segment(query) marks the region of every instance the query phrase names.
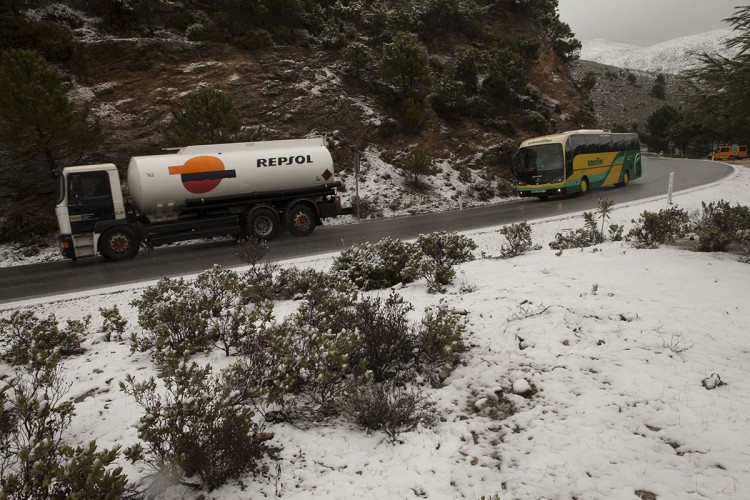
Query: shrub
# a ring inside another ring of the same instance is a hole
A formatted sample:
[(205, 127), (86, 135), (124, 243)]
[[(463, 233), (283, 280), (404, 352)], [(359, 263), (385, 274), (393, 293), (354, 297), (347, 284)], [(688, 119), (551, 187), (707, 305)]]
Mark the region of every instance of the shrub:
[(479, 180), (479, 181), (472, 183), (467, 191), (468, 196), (476, 199), (480, 201), (488, 201), (496, 196), (495, 186), (491, 182), (487, 180)]
[(750, 208), (736, 204), (733, 208), (727, 201), (722, 201), (708, 203), (702, 202), (702, 214), (694, 226), (694, 230), (699, 240), (699, 250), (709, 252), (724, 251), (732, 244), (747, 239), (750, 234)]
[(128, 321), (121, 316), (118, 306), (116, 305), (110, 308), (99, 308), (100, 315), (102, 316), (103, 320), (102, 330), (105, 335), (105, 340), (109, 342), (113, 338), (118, 341), (122, 341), (123, 337)]
[(201, 297), (194, 287), (181, 278), (175, 280), (163, 277), (158, 283), (145, 289), (139, 298), (133, 300), (130, 304), (138, 309), (138, 323), (145, 331), (140, 335), (133, 333), (131, 337), (131, 348), (132, 352), (151, 350), (153, 359), (159, 364), (167, 356), (173, 353), (179, 356), (205, 350), (210, 344), (211, 340), (207, 331), (212, 311), (203, 307)]
[[(138, 428), (138, 437), (145, 443), (145, 447), (139, 443), (125, 450), (125, 456), (133, 463), (143, 461), (162, 476), (192, 487), (212, 490), (254, 469), (265, 450), (263, 442), (258, 433), (259, 427), (253, 420), (254, 412), (242, 402), (240, 392), (235, 391), (224, 374), (213, 375), (210, 365), (202, 367), (195, 363), (182, 362), (169, 370), (164, 379), (164, 390), (159, 390), (157, 383), (153, 377), (144, 382), (137, 382), (130, 374), (120, 385), (121, 390), (134, 398), (145, 411)], [(197, 476), (200, 483), (187, 481)]]
[(433, 417), (432, 412), (432, 405), (425, 396), (416, 390), (407, 390), (396, 385), (392, 382), (378, 383), (371, 382), (355, 388), (347, 394), (343, 404), (343, 411), (349, 420), (366, 429), (382, 431), (390, 442), (395, 443), (400, 433), (414, 429), (419, 423), (431, 423)]
[(304, 294), (297, 310), (291, 318), (294, 323), (299, 326), (308, 325), (322, 331), (330, 330), (336, 332), (350, 328), (354, 321), (354, 311), (353, 307), (357, 300), (358, 292), (355, 286), (347, 280), (338, 281), (339, 287), (327, 285), (332, 282), (336, 283), (335, 275), (321, 273), (321, 275), (331, 278), (318, 283), (314, 283)]
[[(558, 233), (555, 237), (555, 241), (548, 244), (553, 249), (560, 250), (574, 248), (584, 248), (604, 242), (606, 238), (604, 232), (605, 223), (611, 217), (612, 207), (615, 202), (604, 200), (600, 198), (596, 212), (583, 212), (584, 226), (571, 233), (567, 234)], [(622, 227), (617, 225), (609, 225), (609, 233), (611, 238), (617, 240), (621, 239)]]
[(23, 210), (12, 210), (0, 224), (0, 243), (18, 242), (25, 243), (38, 243), (42, 238), (47, 236), (54, 232), (57, 228), (57, 223), (54, 217), (44, 214), (29, 212), (27, 208)]
[(283, 300), (299, 299), (312, 290), (319, 291), (329, 290), (335, 292), (350, 293), (356, 291), (356, 286), (347, 276), (335, 273), (327, 273), (308, 268), (301, 270), (295, 267), (280, 269), (274, 284), (274, 297)]
[(33, 311), (14, 311), (10, 318), (0, 318), (0, 336), (4, 345), (2, 353), (2, 359), (14, 365), (25, 365), (40, 366), (47, 363), (47, 359), (53, 352), (61, 356), (69, 356), (84, 352), (81, 343), (87, 332), (90, 317), (85, 317), (83, 321), (76, 320), (68, 321), (66, 327), (61, 329), (55, 316), (51, 315), (44, 319), (38, 319)]
[(539, 245), (534, 245), (531, 236), (532, 232), (531, 228), (526, 221), (521, 223), (503, 227), (498, 232), (506, 238), (507, 245), (501, 245), (501, 258), (509, 258), (523, 254), (530, 250), (539, 249)]
[(515, 184), (514, 184), (506, 179), (500, 179), (497, 186), (496, 190), (498, 197), (508, 198), (517, 196), (517, 190)]
[(419, 355), (422, 360), (430, 364), (443, 364), (452, 365), (457, 361), (460, 354), (466, 350), (463, 336), (466, 330), (466, 322), (455, 313), (449, 309), (442, 299), (438, 306), (427, 309), (424, 317), (421, 321), (417, 334), (418, 338)]
[(597, 223), (593, 213), (589, 212), (583, 212), (584, 222), (584, 227), (567, 234), (557, 233), (555, 236), (555, 241), (549, 243), (550, 248), (558, 250), (577, 248), (583, 248), (604, 242), (604, 237), (597, 227)]
[(296, 324), (290, 320), (269, 328), (268, 332), (271, 344), (271, 382), (267, 390), (269, 400), (283, 405), (289, 402), (285, 397), (290, 394), (300, 395), (306, 404), (327, 414), (335, 410), (333, 403), (344, 393), (347, 387), (362, 371), (361, 366), (351, 366), (361, 345), (361, 338), (356, 330), (344, 329), (336, 331), (330, 329), (322, 330), (308, 324)]
[(366, 68), (370, 67), (374, 59), (372, 51), (365, 45), (359, 42), (351, 42), (343, 51), (343, 58), (349, 69), (352, 73), (355, 79), (359, 80), (362, 73)]
[(429, 293), (443, 292), (445, 285), (451, 284), (455, 274), (452, 266), (461, 263), (474, 260), (472, 252), (478, 247), (474, 241), (464, 236), (453, 233), (447, 233), (443, 231), (419, 236), (415, 244), (415, 249), (404, 272), (405, 276), (411, 279), (424, 277), (428, 284)]
[(363, 300), (356, 305), (355, 312), (355, 325), (361, 337), (361, 346), (359, 350), (359, 358), (364, 360), (367, 368), (373, 375), (375, 381), (380, 382), (389, 377), (399, 368), (413, 359), (416, 345), (414, 332), (406, 316), (408, 312), (413, 310), (413, 305), (404, 302), (402, 297), (392, 292), (390, 296), (384, 301), (378, 298)]
[(270, 32), (264, 29), (252, 29), (237, 37), (233, 41), (234, 45), (242, 49), (252, 51), (259, 51), (273, 46), (273, 38)]
[(626, 240), (635, 240), (634, 246), (637, 248), (655, 248), (662, 244), (674, 243), (677, 238), (684, 237), (688, 229), (689, 218), (687, 212), (676, 207), (669, 207), (671, 208), (661, 210), (657, 213), (645, 211), (642, 213), (638, 221), (632, 220), (636, 225), (627, 233)]
[(341, 273), (354, 283), (362, 290), (367, 290), (385, 288), (396, 285), (407, 280), (401, 273), (408, 263), (412, 245), (387, 237), (374, 244), (363, 242), (344, 249), (335, 259), (331, 271)]
[(190, 41), (221, 42), (225, 41), (225, 34), (215, 26), (212, 24), (194, 23), (185, 29), (185, 38)]
[(237, 255), (240, 260), (254, 268), (265, 259), (270, 250), (270, 248), (267, 242), (255, 237), (248, 237), (239, 240), (240, 248)]
[(65, 443), (65, 435), (74, 413), (74, 405), (70, 400), (64, 401), (68, 385), (62, 380), (57, 362), (50, 362), (45, 366), (18, 373), (0, 388), (0, 484), (3, 498), (86, 498), (119, 499), (125, 491), (127, 480), (120, 467), (109, 469), (119, 453), (118, 449), (97, 451), (96, 442), (92, 440), (86, 448), (73, 448)]

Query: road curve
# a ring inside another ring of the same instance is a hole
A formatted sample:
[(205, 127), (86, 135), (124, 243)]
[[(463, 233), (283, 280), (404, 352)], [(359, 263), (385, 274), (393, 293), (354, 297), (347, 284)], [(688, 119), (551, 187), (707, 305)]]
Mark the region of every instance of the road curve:
[[(535, 199), (521, 199), (495, 205), (437, 213), (318, 228), (312, 235), (301, 239), (284, 234), (270, 244), (271, 258), (277, 261), (336, 251), (362, 241), (375, 242), (386, 236), (401, 239), (414, 238), (420, 234), (436, 231), (463, 231), (594, 209), (600, 196), (619, 204), (666, 194), (670, 171), (675, 173), (674, 192), (714, 182), (728, 175), (733, 171), (731, 166), (721, 163), (698, 160), (683, 160), (656, 158), (644, 158), (644, 176), (621, 188), (605, 188), (588, 195), (541, 202)], [(143, 252), (130, 261), (120, 262), (108, 262), (100, 258), (53, 262), (4, 268), (0, 268), (0, 304), (39, 297), (138, 282), (168, 276), (172, 277), (200, 272), (217, 263), (225, 267), (235, 267), (242, 264), (236, 256), (237, 246), (231, 239), (198, 244), (158, 248), (152, 252)]]

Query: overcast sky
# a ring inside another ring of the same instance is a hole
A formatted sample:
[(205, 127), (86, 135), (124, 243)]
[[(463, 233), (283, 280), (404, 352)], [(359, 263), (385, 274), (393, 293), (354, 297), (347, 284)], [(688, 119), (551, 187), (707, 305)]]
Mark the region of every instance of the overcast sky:
[(735, 13), (734, 7), (740, 5), (748, 6), (748, 0), (559, 0), (560, 19), (569, 25), (579, 40), (601, 39), (641, 46), (647, 46), (674, 38), (700, 33), (730, 26), (722, 21)]

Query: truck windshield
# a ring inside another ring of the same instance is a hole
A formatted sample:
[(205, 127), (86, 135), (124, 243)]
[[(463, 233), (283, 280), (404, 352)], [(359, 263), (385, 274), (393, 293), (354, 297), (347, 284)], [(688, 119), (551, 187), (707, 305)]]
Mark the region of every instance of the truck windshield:
[(563, 149), (561, 144), (542, 144), (521, 148), (516, 157), (516, 175), (519, 180), (524, 181), (528, 184), (548, 183), (565, 177), (564, 170), (564, 164)]

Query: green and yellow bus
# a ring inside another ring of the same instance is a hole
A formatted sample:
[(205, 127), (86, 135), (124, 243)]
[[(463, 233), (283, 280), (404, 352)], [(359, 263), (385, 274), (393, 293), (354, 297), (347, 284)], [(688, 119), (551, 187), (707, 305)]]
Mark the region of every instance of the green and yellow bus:
[(522, 143), (513, 159), (513, 172), (517, 181), (517, 191), (520, 197), (537, 197), (544, 200), (553, 195), (564, 195), (577, 193), (586, 194), (590, 189), (613, 185), (627, 185), (629, 181), (641, 177), (642, 173), (640, 142), (636, 133), (613, 133), (602, 130), (577, 130), (527, 140)]

